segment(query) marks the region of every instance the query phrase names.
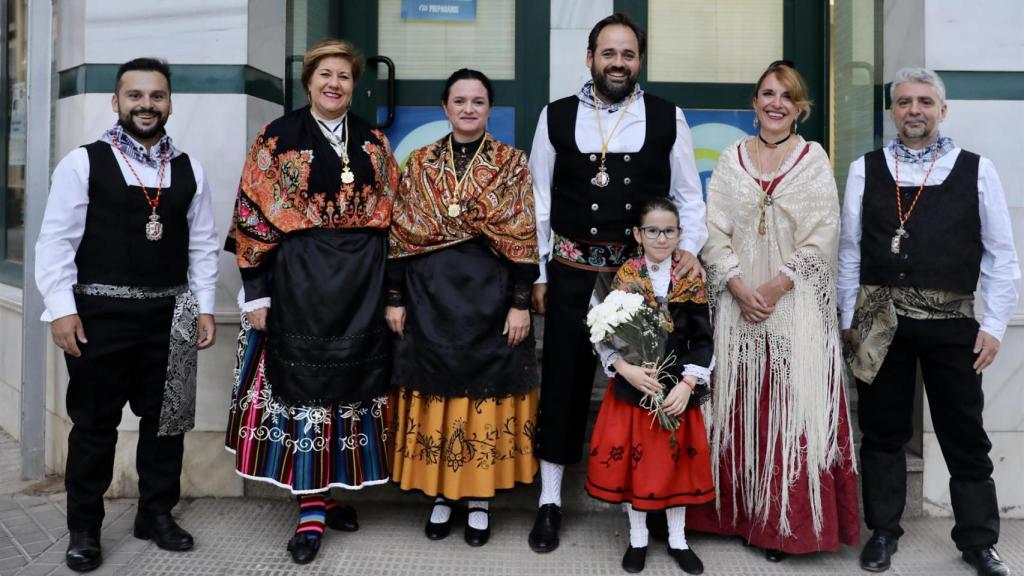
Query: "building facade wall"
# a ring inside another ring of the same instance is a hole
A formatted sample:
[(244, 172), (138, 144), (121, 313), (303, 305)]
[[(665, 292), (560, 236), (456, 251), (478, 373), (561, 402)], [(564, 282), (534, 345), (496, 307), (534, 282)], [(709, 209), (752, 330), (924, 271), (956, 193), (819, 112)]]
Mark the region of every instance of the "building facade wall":
[[(281, 81), (286, 72), (286, 3), (275, 0), (155, 0), (128, 9), (116, 0), (58, 0), (56, 67), (61, 79), (78, 79), (79, 88), (63, 88), (55, 106), (54, 162), (74, 148), (96, 138), (115, 121), (108, 89), (90, 89), (90, 74), (137, 56), (161, 56), (183, 70), (174, 77), (173, 114), (166, 128), (178, 146), (201, 161), (211, 184), (219, 234), (224, 237), (246, 148), (260, 126), (282, 112), (281, 101), (247, 84), (213, 93), (202, 86), (202, 71), (232, 73), (242, 69), (264, 81)], [(883, 7), (884, 81), (888, 81), (899, 67), (920, 64), (950, 75), (949, 115), (942, 131), (967, 148), (992, 158), (1001, 175), (1017, 236), (1018, 253), (1024, 254), (1024, 144), (1017, 136), (1024, 125), (1024, 95), (1007, 95), (994, 88), (997, 97), (978, 99), (972, 87), (1003, 78), (1013, 78), (1012, 85), (1021, 87), (1024, 65), (1024, 4), (997, 0), (978, 0), (968, 11), (956, 0), (886, 0)], [(232, 257), (223, 253), (217, 299), (218, 344), (200, 355), (197, 424), (186, 440), (183, 492), (185, 496), (239, 496), (245, 490), (222, 446), (238, 325), (235, 298), (240, 282)], [(1024, 304), (1020, 305), (1004, 340), (1001, 354), (984, 378), (986, 397), (985, 422), (991, 436), (1000, 503), (1006, 517), (1024, 517), (1024, 486), (1015, 480), (1024, 473), (1024, 415), (1024, 388), (1015, 383), (1024, 367)], [(612, 0), (552, 0), (551, 7), (549, 94), (552, 100), (575, 92), (590, 75), (584, 64), (587, 34), (594, 23), (616, 7)], [(21, 290), (0, 284), (0, 427), (17, 438), (20, 418)], [(47, 431), (47, 469), (63, 471), (69, 423), (64, 403), (68, 377), (59, 351), (50, 343), (47, 352)], [(925, 510), (932, 515), (950, 515), (947, 474), (926, 409), (923, 441)], [(127, 409), (122, 422), (112, 497), (135, 494), (134, 460), (137, 420)], [(886, 115), (883, 135), (889, 139), (895, 132)], [(1018, 130), (993, 130), (998, 126), (1012, 126)]]

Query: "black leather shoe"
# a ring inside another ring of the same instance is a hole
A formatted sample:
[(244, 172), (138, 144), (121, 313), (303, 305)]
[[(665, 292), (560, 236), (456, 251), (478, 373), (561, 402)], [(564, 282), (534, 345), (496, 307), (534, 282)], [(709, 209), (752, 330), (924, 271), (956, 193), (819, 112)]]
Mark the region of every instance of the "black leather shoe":
[(633, 573), (638, 573), (644, 570), (645, 566), (647, 550), (647, 546), (636, 548), (629, 546), (626, 551), (622, 559), (622, 567), (626, 572)]
[(488, 526), (483, 529), (477, 529), (470, 526), (468, 522), (468, 516), (464, 532), (464, 538), (467, 544), (474, 547), (479, 547), (484, 545), (488, 542), (490, 535), (490, 513), (489, 509), (479, 508), (469, 508), (467, 513), (479, 512), (483, 512), (487, 514), (488, 518)]
[(100, 531), (96, 530), (70, 530), (69, 535), (69, 542), (65, 557), (67, 566), (74, 571), (83, 572), (94, 570), (102, 564), (102, 556), (100, 540)]
[(781, 562), (789, 555), (787, 553), (779, 549), (769, 549), (765, 548), (765, 558), (770, 562), (776, 563)]
[(441, 540), (447, 537), (450, 533), (452, 520), (451, 505), (447, 502), (439, 501), (434, 503), (434, 506), (441, 506), (449, 508), (449, 517), (447, 521), (442, 523), (437, 523), (431, 522), (429, 518), (424, 531), (429, 540)]
[(290, 554), (293, 561), (298, 564), (307, 564), (313, 561), (316, 557), (320, 548), (321, 537), (321, 533), (317, 532), (308, 531), (293, 534), (287, 545), (287, 549)]
[(974, 567), (979, 576), (1007, 576), (1011, 573), (1008, 568), (999, 557), (994, 548), (989, 547), (982, 549), (963, 551), (962, 558), (969, 564)]
[(183, 551), (190, 550), (194, 544), (193, 537), (178, 525), (170, 514), (161, 514), (150, 516), (141, 514), (136, 515), (134, 525), (134, 537), (145, 540), (152, 539), (159, 548), (171, 551)]
[(875, 532), (864, 546), (860, 555), (860, 565), (863, 570), (874, 572), (883, 572), (889, 569), (891, 565), (891, 558), (898, 549), (898, 540), (897, 538), (887, 534)]
[(682, 549), (675, 549), (668, 546), (668, 553), (685, 573), (697, 575), (702, 574), (704, 570), (703, 564), (699, 557), (690, 548)]
[(538, 509), (534, 525), (528, 537), (529, 546), (535, 553), (547, 553), (556, 550), (560, 543), (558, 532), (560, 528), (561, 518), (561, 511), (560, 506), (553, 504), (545, 504)]
[(332, 529), (344, 532), (356, 532), (359, 528), (356, 510), (351, 506), (346, 505), (344, 506), (338, 505), (326, 511), (326, 525)]

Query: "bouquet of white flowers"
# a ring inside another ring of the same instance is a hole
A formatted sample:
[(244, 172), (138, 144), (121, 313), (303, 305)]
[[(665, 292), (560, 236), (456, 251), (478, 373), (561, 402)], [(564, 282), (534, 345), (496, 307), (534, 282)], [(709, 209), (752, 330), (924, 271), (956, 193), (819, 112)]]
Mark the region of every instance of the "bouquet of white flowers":
[[(667, 334), (663, 328), (656, 312), (647, 305), (643, 295), (614, 290), (599, 304), (590, 309), (587, 316), (587, 324), (590, 330), (591, 343), (606, 342), (621, 352), (624, 360), (633, 365), (655, 369), (655, 379), (666, 384), (664, 390), (654, 395), (646, 394), (639, 404), (652, 416), (652, 422), (656, 418), (662, 428), (673, 433), (680, 425), (678, 418), (668, 415), (663, 408), (667, 390), (678, 383), (678, 379), (666, 370), (676, 362), (674, 354), (663, 357)], [(675, 444), (674, 434), (670, 439), (670, 444)]]

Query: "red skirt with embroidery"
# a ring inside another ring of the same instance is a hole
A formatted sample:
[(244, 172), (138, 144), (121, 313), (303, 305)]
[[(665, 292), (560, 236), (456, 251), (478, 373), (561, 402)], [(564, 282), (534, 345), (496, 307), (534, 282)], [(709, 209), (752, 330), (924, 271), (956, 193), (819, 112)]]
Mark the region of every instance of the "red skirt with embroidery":
[[(643, 409), (619, 399), (613, 392), (614, 380), (610, 380), (592, 434), (585, 490), (594, 498), (613, 503), (630, 502), (636, 510), (653, 511), (670, 507), (703, 504), (715, 499), (707, 436), (700, 408), (689, 408), (681, 417), (680, 427), (673, 433), (666, 431)], [(674, 435), (676, 443), (673, 447), (669, 438)]]

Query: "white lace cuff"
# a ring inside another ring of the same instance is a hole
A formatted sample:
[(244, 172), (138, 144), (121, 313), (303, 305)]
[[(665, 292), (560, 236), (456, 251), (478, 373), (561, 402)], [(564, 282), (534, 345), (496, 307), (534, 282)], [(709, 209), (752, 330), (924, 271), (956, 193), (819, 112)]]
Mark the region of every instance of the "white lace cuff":
[(240, 303), (240, 308), (242, 312), (251, 312), (262, 309), (271, 307), (271, 297), (266, 297), (250, 301)]
[(793, 269), (786, 265), (781, 265), (779, 271), (790, 279), (794, 284), (798, 281), (798, 276), (797, 272)]
[(691, 376), (697, 379), (697, 385), (708, 385), (710, 380), (711, 369), (706, 367), (692, 364), (685, 364), (683, 371), (683, 377)]
[(610, 378), (614, 377), (617, 373), (612, 367), (615, 361), (621, 357), (619, 351), (603, 342), (600, 342), (594, 345), (595, 350), (599, 357), (605, 374)]

